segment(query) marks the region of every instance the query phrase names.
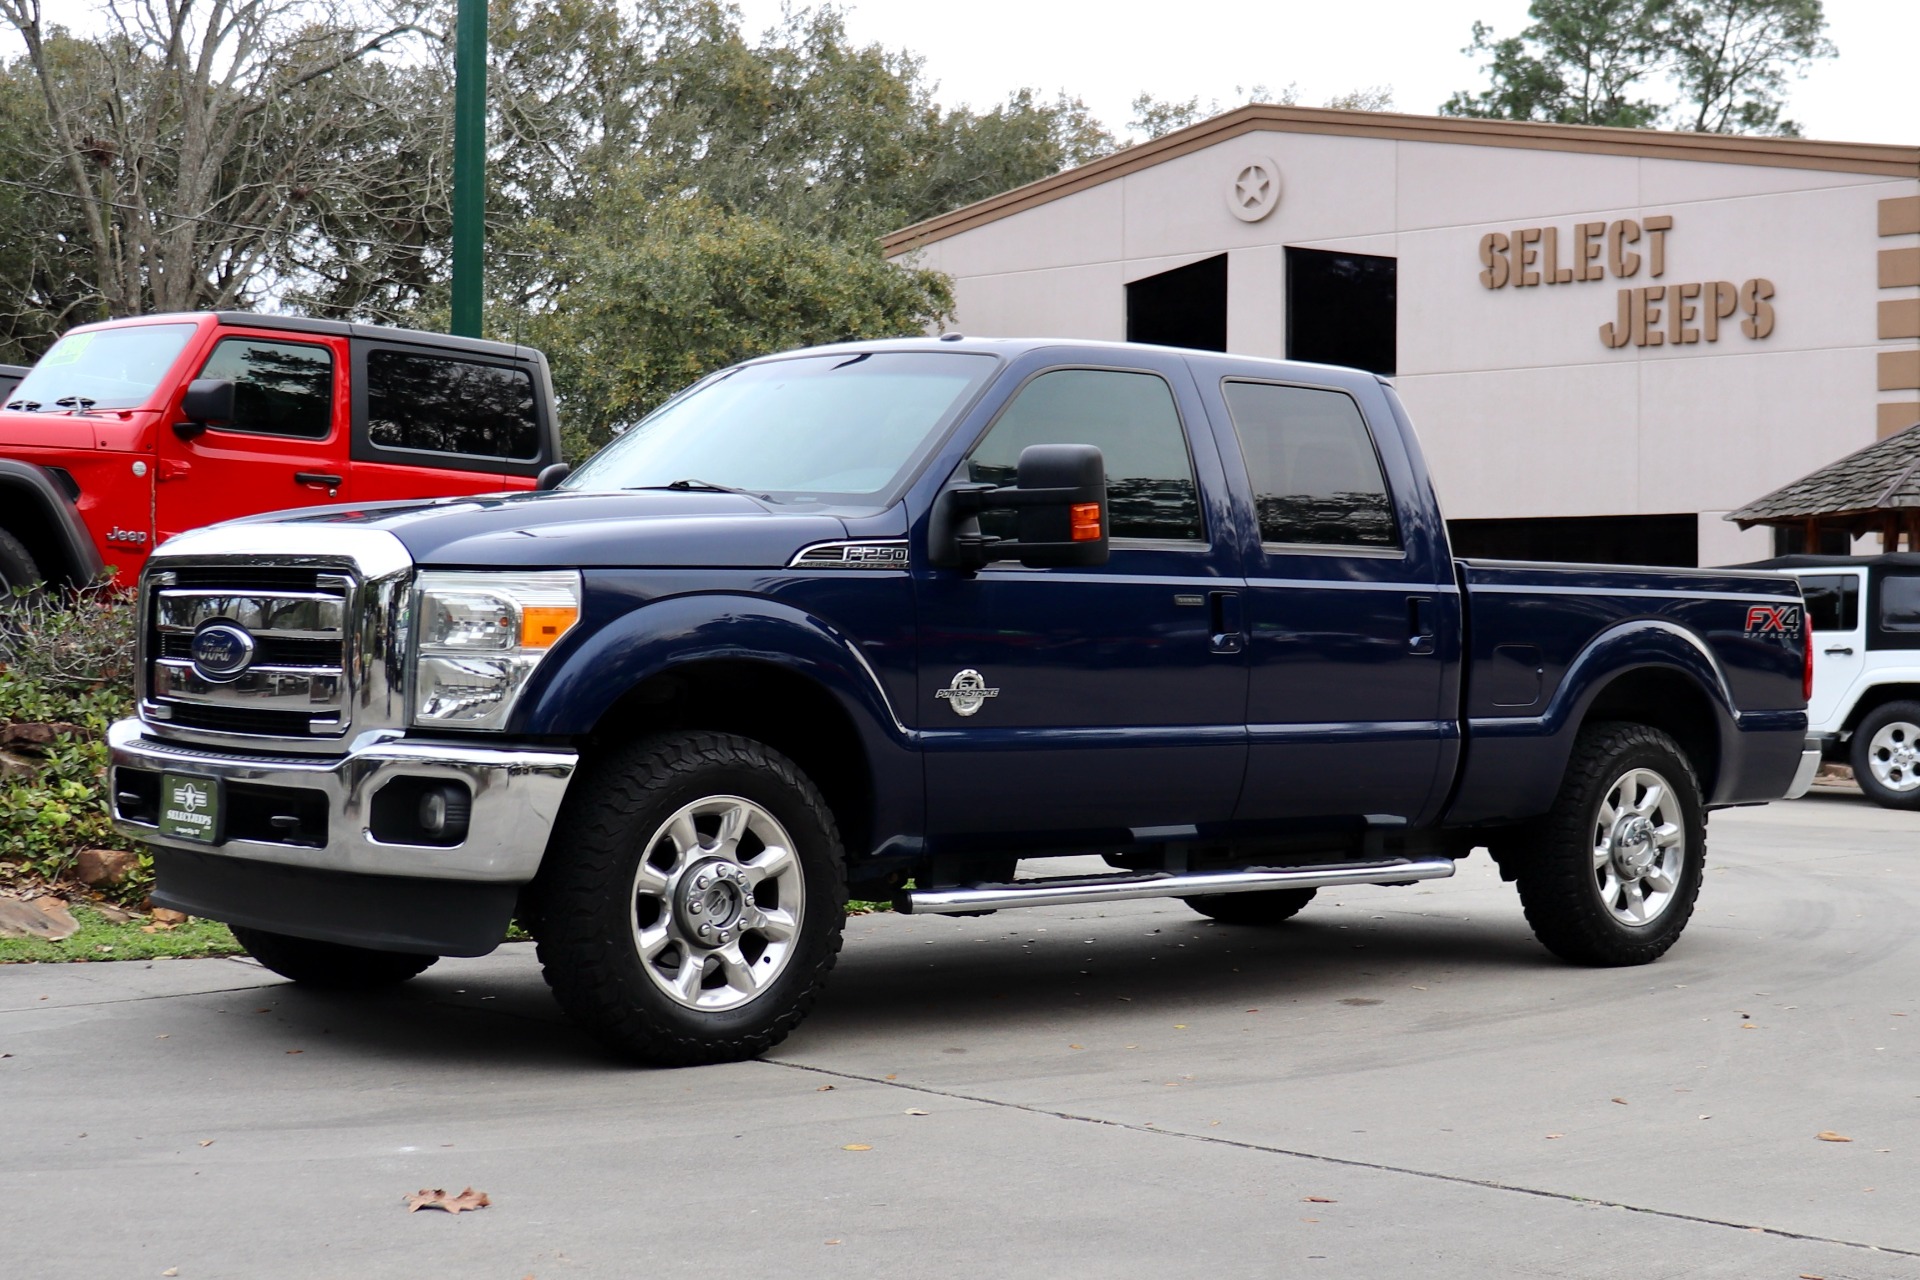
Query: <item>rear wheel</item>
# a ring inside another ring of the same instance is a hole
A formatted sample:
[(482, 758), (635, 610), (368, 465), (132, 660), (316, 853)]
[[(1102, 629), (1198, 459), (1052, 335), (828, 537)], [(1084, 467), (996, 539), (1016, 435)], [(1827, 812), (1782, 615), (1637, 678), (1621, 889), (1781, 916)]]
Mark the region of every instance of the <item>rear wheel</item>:
[(1671, 736), (1640, 724), (1602, 723), (1581, 729), (1560, 791), (1532, 846), (1518, 861), (1516, 881), (1526, 918), (1539, 940), (1553, 953), (1573, 963), (1603, 966), (1643, 964), (1658, 958), (1678, 939), (1692, 913), (1701, 882), (1705, 851), (1705, 811), (1692, 767)]
[(1198, 895), (1182, 898), (1184, 902), (1198, 912), (1221, 923), (1252, 926), (1267, 926), (1282, 923), (1297, 914), (1313, 900), (1317, 892), (1314, 888), (1260, 891), (1243, 893)]
[(648, 1064), (687, 1065), (738, 1060), (761, 1054), (783, 1040), (814, 1003), (840, 949), (847, 893), (835, 821), (818, 791), (791, 761), (759, 742), (719, 733), (684, 733), (642, 740), (607, 758), (574, 784), (534, 896), (539, 953), (548, 983), (569, 1015), (614, 1051)]
[(1867, 797), (1883, 807), (1908, 810), (1920, 808), (1920, 701), (1893, 701), (1875, 709), (1862, 719), (1851, 740), (1851, 754), (1855, 780)]
[(319, 941), (234, 925), (230, 928), (236, 940), (265, 968), (304, 985), (334, 990), (370, 990), (397, 984), (413, 978), (437, 962), (438, 956), (377, 950)]

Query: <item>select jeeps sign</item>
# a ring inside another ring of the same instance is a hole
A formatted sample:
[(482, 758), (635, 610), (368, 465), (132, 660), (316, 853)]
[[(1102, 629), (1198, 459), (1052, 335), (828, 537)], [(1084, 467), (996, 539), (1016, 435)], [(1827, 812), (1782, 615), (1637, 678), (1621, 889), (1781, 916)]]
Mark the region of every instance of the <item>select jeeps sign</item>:
[[(1579, 223), (1569, 228), (1546, 226), (1483, 234), (1479, 244), (1480, 282), (1488, 290), (1574, 284), (1638, 277), (1644, 266), (1647, 278), (1660, 279), (1666, 272), (1667, 238), (1675, 223), (1670, 214), (1643, 218)], [(1738, 284), (1725, 280), (1642, 285), (1618, 288), (1614, 317), (1599, 326), (1599, 336), (1606, 347), (1682, 345), (1718, 342), (1724, 321), (1730, 329), (1736, 315), (1741, 332), (1750, 339), (1765, 339), (1774, 328), (1773, 283), (1757, 276)]]

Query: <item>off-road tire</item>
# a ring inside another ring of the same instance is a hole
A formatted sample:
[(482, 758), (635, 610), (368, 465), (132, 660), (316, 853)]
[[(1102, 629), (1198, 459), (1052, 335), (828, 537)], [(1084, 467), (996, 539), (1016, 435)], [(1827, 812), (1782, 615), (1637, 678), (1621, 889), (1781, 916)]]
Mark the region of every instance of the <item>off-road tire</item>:
[(1882, 807), (1898, 810), (1920, 809), (1920, 786), (1906, 791), (1894, 790), (1881, 783), (1874, 770), (1873, 741), (1882, 729), (1896, 722), (1920, 727), (1920, 702), (1905, 700), (1888, 703), (1874, 709), (1863, 718), (1853, 733), (1849, 752), (1855, 780), (1867, 798)]
[(1185, 897), (1182, 901), (1199, 913), (1221, 923), (1250, 926), (1268, 926), (1280, 924), (1296, 915), (1312, 901), (1318, 891), (1314, 888), (1273, 890), (1227, 894), (1210, 894)]
[[(764, 744), (739, 736), (714, 732), (684, 732), (642, 738), (607, 755), (574, 779), (530, 899), (544, 977), (570, 1018), (619, 1056), (650, 1065), (679, 1066), (738, 1061), (762, 1054), (782, 1041), (811, 1009), (838, 957), (844, 928), (846, 900), (844, 858), (834, 817), (818, 790), (792, 761)], [(713, 796), (740, 797), (772, 815), (790, 839), (805, 888), (790, 953), (774, 978), (741, 1006), (723, 1010), (690, 1009), (662, 991), (640, 956), (636, 924), (635, 876), (660, 826), (683, 807)]]
[[(1677, 941), (1694, 909), (1703, 874), (1706, 846), (1706, 815), (1695, 771), (1675, 741), (1662, 731), (1636, 723), (1602, 722), (1584, 727), (1578, 734), (1562, 785), (1549, 813), (1533, 830), (1529, 848), (1518, 860), (1516, 882), (1525, 916), (1537, 939), (1557, 956), (1571, 963), (1594, 966), (1634, 966), (1656, 960)], [(1620, 779), (1633, 769), (1650, 769), (1666, 781), (1679, 808), (1683, 860), (1669, 900), (1653, 919), (1635, 926), (1616, 919), (1597, 884), (1594, 833), (1603, 802)]]
[(12, 599), (16, 590), (36, 587), (43, 582), (44, 575), (29, 551), (9, 532), (0, 529), (0, 605)]
[(235, 938), (263, 967), (303, 985), (330, 990), (372, 990), (395, 985), (415, 977), (440, 959), (433, 955), (383, 951), (297, 937), (235, 925), (230, 928)]

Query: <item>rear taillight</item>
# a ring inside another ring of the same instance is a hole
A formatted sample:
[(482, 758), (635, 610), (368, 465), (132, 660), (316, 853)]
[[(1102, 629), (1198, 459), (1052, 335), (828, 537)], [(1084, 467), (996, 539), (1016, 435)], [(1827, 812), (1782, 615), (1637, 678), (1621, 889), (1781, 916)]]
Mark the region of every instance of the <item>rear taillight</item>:
[(1803, 701), (1810, 703), (1814, 682), (1814, 662), (1812, 640), (1810, 630), (1804, 630), (1803, 691)]

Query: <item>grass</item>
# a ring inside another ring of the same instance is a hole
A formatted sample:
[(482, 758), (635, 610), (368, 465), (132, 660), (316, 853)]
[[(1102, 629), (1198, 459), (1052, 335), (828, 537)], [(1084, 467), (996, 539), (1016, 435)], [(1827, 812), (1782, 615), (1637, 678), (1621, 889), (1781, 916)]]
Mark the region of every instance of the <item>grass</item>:
[(194, 958), (242, 954), (242, 949), (224, 924), (196, 918), (183, 925), (143, 933), (143, 925), (153, 927), (139, 919), (126, 923), (115, 923), (84, 906), (74, 906), (71, 911), (81, 927), (77, 933), (59, 942), (36, 939), (0, 939), (0, 964), (83, 962), (169, 958)]

